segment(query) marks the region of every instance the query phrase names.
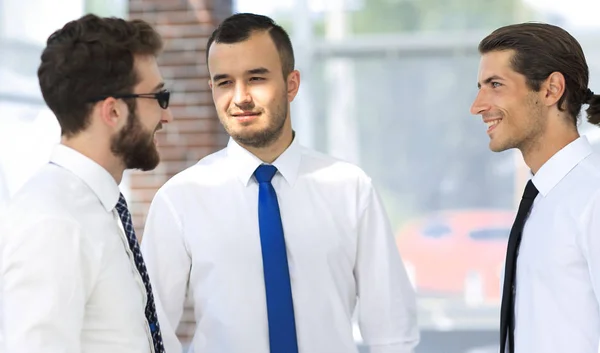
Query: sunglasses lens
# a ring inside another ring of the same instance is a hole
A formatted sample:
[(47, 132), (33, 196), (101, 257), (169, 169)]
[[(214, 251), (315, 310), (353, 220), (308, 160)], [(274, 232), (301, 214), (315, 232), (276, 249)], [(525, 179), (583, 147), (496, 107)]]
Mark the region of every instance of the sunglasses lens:
[(158, 95), (158, 100), (159, 104), (163, 109), (167, 109), (169, 105), (170, 92), (168, 91), (164, 91), (166, 92), (161, 92), (159, 96)]

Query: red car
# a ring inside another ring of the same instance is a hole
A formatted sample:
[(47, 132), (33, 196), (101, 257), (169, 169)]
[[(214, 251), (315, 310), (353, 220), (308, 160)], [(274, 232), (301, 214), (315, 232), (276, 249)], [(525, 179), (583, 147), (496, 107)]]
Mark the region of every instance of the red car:
[(457, 297), (465, 300), (468, 304), (477, 305), (486, 304), (497, 305), (500, 299), (502, 274), (508, 237), (516, 212), (505, 210), (455, 210), (440, 212), (410, 221), (402, 227), (397, 237), (397, 244), (412, 282), (420, 296), (427, 296), (447, 298)]

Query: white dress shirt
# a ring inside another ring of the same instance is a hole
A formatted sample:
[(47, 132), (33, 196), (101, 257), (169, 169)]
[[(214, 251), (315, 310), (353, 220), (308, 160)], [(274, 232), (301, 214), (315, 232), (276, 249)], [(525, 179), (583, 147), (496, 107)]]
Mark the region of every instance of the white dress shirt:
[[(277, 194), (287, 247), (299, 349), (299, 353), (355, 353), (357, 349), (353, 337), (351, 320), (358, 296), (360, 301), (358, 318), (363, 338), (373, 353), (412, 353), (419, 339), (416, 317), (415, 296), (395, 244), (393, 233), (381, 203), (368, 177), (357, 167), (300, 146), (295, 142), (272, 164), (279, 169), (272, 182)], [(192, 344), (195, 353), (269, 353), (267, 318), (258, 218), (258, 185), (252, 174), (262, 162), (231, 139), (227, 148), (209, 156), (174, 177), (159, 190), (151, 205), (142, 242), (142, 249), (156, 295), (161, 299), (167, 317), (160, 317), (162, 330), (176, 330), (181, 318), (188, 285), (192, 293), (197, 325)], [(175, 352), (182, 346), (165, 338), (165, 345)]]
[(114, 178), (104, 169), (90, 159), (63, 145), (57, 145), (50, 161), (13, 197), (0, 227), (0, 307), (3, 342), (0, 346), (0, 352), (7, 353), (43, 352), (48, 353), (147, 353), (153, 351), (152, 340), (144, 313), (146, 293), (133, 259), (115, 207), (120, 193)]
[(9, 193), (7, 185), (6, 180), (2, 166), (1, 162), (0, 165), (0, 212), (3, 212), (5, 207), (8, 203), (9, 199)]
[(600, 156), (594, 152), (585, 137), (581, 137), (562, 149), (541, 167), (532, 180), (539, 192), (525, 225), (517, 261), (515, 316), (515, 353), (597, 353), (600, 337)]

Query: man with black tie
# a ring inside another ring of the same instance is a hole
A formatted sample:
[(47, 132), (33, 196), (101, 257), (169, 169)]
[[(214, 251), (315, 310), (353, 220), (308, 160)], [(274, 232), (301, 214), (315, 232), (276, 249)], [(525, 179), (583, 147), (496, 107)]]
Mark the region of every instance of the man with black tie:
[(578, 117), (583, 104), (587, 104), (587, 120), (593, 124), (600, 125), (600, 98), (588, 88), (589, 73), (583, 51), (578, 42), (565, 30), (548, 24), (526, 23), (499, 28), (481, 41), (479, 48), (481, 56), (478, 78), (479, 92), (471, 108), (471, 114), (481, 115), (488, 128), (491, 150), (497, 152), (513, 148), (519, 149), (533, 176), (527, 183), (509, 239), (506, 260), (501, 312), (500, 343), (501, 353), (597, 353), (600, 333), (600, 155), (594, 152), (586, 138), (579, 135), (577, 127)]
[(147, 22), (86, 15), (67, 24), (50, 35), (42, 52), (38, 75), (41, 92), (48, 107), (53, 111), (61, 128), (61, 141), (53, 150), (50, 160), (12, 198), (0, 221), (0, 353), (40, 352), (49, 353), (165, 353), (157, 312), (161, 304), (155, 301), (125, 199), (118, 186), (126, 169), (152, 170), (160, 163), (154, 134), (173, 119), (169, 110), (169, 91), (165, 90), (156, 59), (163, 47), (161, 36)]

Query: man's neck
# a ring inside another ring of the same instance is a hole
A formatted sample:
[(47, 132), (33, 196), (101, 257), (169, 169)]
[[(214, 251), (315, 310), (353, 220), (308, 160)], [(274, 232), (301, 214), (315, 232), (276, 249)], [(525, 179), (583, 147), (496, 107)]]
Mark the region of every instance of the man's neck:
[(61, 138), (61, 144), (62, 144), (73, 149), (94, 161), (110, 173), (118, 185), (121, 182), (125, 167), (122, 161), (110, 152), (110, 147), (108, 144), (97, 141), (91, 136), (84, 136), (80, 135), (70, 138)]
[(552, 157), (562, 149), (580, 137), (576, 129), (575, 129), (566, 133), (564, 132), (560, 134), (547, 134), (538, 140), (533, 142), (529, 145), (520, 149), (522, 153), (525, 162), (533, 174), (535, 175), (544, 164)]
[(283, 131), (281, 135), (275, 142), (270, 145), (266, 147), (261, 148), (257, 148), (241, 145), (255, 156), (265, 163), (271, 163), (275, 161), (280, 155), (284, 153), (291, 144), (294, 138), (295, 134), (293, 131)]

